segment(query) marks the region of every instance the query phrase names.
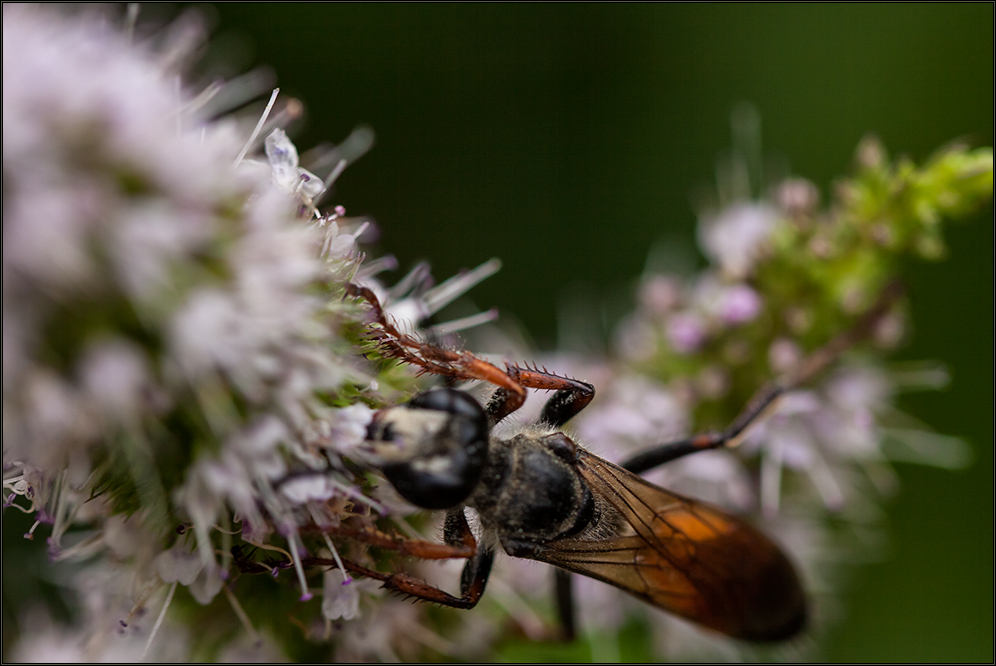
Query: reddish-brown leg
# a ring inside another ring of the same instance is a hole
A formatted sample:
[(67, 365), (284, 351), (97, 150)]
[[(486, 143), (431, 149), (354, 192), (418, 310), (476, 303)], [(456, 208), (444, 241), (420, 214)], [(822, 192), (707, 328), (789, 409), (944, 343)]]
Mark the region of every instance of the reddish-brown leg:
[(374, 321), (380, 328), (373, 333), (388, 356), (416, 365), (426, 372), (463, 380), (475, 379), (489, 382), (497, 387), (485, 409), (492, 426), (517, 410), (524, 402), (527, 388), (557, 391), (544, 406), (541, 421), (559, 428), (585, 407), (595, 395), (593, 385), (574, 379), (558, 375), (537, 367), (508, 365), (504, 371), (468, 352), (442, 349), (399, 331), (384, 312), (375, 294), (368, 288), (348, 283), (346, 289), (348, 295), (363, 298), (370, 306)]
[[(448, 511), (444, 532), (445, 544), (408, 539), (370, 529), (359, 529), (343, 526), (325, 531), (372, 545), (397, 551), (401, 554), (426, 559), (468, 558), (461, 577), (461, 596), (457, 597), (404, 573), (387, 573), (368, 568), (345, 558), (341, 559), (342, 567), (349, 572), (381, 581), (386, 589), (419, 599), (461, 609), (470, 609), (476, 605), (484, 592), (494, 558), (494, 551), (489, 548), (479, 549), (462, 509)], [(268, 573), (293, 566), (292, 562), (286, 561), (270, 564), (257, 563), (232, 549), (242, 573)], [(333, 558), (310, 557), (302, 559), (303, 565), (339, 568), (339, 563)]]
[[(518, 385), (525, 388), (557, 391), (546, 403), (540, 417), (541, 422), (559, 428), (590, 403), (594, 395), (594, 387), (585, 382), (552, 373), (543, 368), (513, 365), (506, 365), (506, 374)], [(519, 405), (510, 405), (509, 394), (503, 387), (499, 387), (492, 395), (485, 409), (491, 424), (496, 424), (516, 410)]]
[[(404, 573), (389, 574), (368, 568), (345, 559), (342, 560), (343, 567), (350, 572), (381, 581), (385, 589), (422, 600), (460, 609), (469, 609), (475, 607), (483, 594), (493, 561), (493, 551), (482, 551), (468, 562), (475, 565), (469, 578), (469, 584), (461, 584), (461, 596), (457, 597)], [(320, 566), (338, 569), (338, 563), (332, 558), (307, 558), (302, 562), (308, 566)]]
[[(444, 528), (444, 543), (415, 540), (378, 531), (342, 525), (331, 529), (314, 527), (308, 531), (321, 531), (397, 552), (402, 555), (432, 560), (460, 558), (468, 559), (461, 577), (461, 596), (457, 597), (404, 573), (386, 573), (369, 568), (345, 558), (341, 558), (342, 566), (346, 571), (381, 581), (386, 589), (419, 599), (461, 609), (470, 609), (476, 605), (484, 592), (494, 558), (494, 551), (489, 548), (479, 548), (462, 509), (456, 509), (448, 512)], [(274, 573), (294, 566), (291, 560), (258, 562), (252, 559), (252, 551), (246, 552), (240, 545), (232, 548), (233, 558), (240, 571), (247, 574)], [(307, 557), (302, 560), (303, 565), (338, 568), (340, 564), (333, 558)]]
[(373, 330), (373, 336), (379, 342), (384, 353), (388, 356), (420, 367), (423, 371), (460, 380), (481, 380), (498, 386), (504, 393), (507, 413), (512, 413), (522, 405), (526, 396), (525, 388), (496, 366), (465, 351), (447, 350), (424, 342), (415, 337), (399, 331), (386, 315), (373, 292), (367, 288), (349, 283), (346, 287), (347, 294), (362, 298), (370, 304), (374, 322), (381, 328)]
[(323, 528), (315, 527), (304, 531), (324, 532), (334, 536), (344, 537), (377, 547), (394, 551), (403, 556), (429, 560), (452, 559), (469, 559), (478, 551), (476, 541), (468, 528), (466, 534), (461, 533), (460, 538), (453, 542), (440, 543), (431, 541), (412, 539), (396, 534), (390, 534), (371, 528), (360, 528), (344, 525), (331, 528)]

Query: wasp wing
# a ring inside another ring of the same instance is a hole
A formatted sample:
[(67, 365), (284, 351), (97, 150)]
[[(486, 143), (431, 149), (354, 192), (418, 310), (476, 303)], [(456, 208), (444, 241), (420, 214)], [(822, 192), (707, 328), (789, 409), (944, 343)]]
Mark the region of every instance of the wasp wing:
[(737, 638), (752, 640), (781, 640), (796, 634), (806, 622), (805, 596), (793, 566), (775, 544), (754, 527), (709, 505), (666, 491), (624, 469), (579, 449), (578, 470), (594, 494), (605, 499), (633, 529), (634, 533), (599, 540), (563, 539), (544, 544), (535, 558), (614, 585), (654, 605)]

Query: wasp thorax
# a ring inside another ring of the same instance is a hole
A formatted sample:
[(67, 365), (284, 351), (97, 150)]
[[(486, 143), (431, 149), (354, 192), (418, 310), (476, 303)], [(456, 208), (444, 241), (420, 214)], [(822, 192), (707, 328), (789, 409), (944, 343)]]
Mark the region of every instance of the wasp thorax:
[(488, 425), (483, 409), (475, 400), (466, 394), (452, 389), (441, 389), (420, 395), (407, 404), (379, 411), (368, 429), (368, 439), (375, 454), (380, 458), (382, 471), (401, 496), (418, 506), (429, 509), (443, 509), (457, 506), (467, 498), (478, 483), (487, 455)]
[(495, 529), (507, 552), (523, 556), (523, 546), (576, 535), (591, 523), (594, 513), (594, 501), (590, 491), (580, 478), (574, 465), (576, 446), (565, 434), (527, 433), (504, 440), (493, 440), (488, 462), (478, 489), (467, 503), (478, 511), (485, 527)]

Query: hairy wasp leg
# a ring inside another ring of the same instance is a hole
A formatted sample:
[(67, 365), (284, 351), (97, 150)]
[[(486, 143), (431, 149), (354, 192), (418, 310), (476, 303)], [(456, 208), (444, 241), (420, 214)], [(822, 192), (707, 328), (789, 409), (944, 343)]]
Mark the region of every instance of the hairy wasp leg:
[[(539, 420), (558, 429), (589, 404), (594, 396), (595, 391), (592, 385), (578, 380), (554, 374), (544, 369), (508, 365), (506, 369), (507, 376), (520, 387), (557, 391), (546, 403)], [(511, 394), (500, 386), (492, 395), (485, 408), (489, 421), (493, 425), (499, 422), (517, 409), (520, 405), (510, 406)]]
[(448, 510), (444, 521), (443, 536), (444, 542), (447, 546), (455, 548), (458, 547), (468, 548), (475, 552), (477, 548), (477, 543), (472, 531), (470, 528), (463, 507)]
[(424, 371), (456, 380), (479, 380), (491, 383), (497, 387), (485, 408), (490, 425), (494, 425), (519, 409), (524, 402), (527, 388), (557, 391), (544, 406), (541, 420), (555, 427), (562, 426), (589, 404), (594, 395), (594, 387), (585, 382), (562, 376), (534, 367), (511, 365), (504, 370), (468, 352), (443, 349), (400, 331), (385, 313), (374, 293), (368, 288), (353, 284), (346, 284), (347, 295), (364, 299), (371, 307), (374, 323), (380, 327), (374, 334), (386, 355), (420, 367)]
[[(456, 597), (425, 582), (404, 573), (391, 574), (368, 568), (346, 559), (342, 559), (342, 565), (348, 572), (381, 581), (385, 589), (422, 600), (460, 609), (471, 609), (477, 604), (483, 594), (486, 583), (493, 561), (494, 554), (492, 550), (481, 550), (470, 561), (475, 564), (472, 577), (468, 584), (462, 584), (461, 597)], [(338, 564), (334, 559), (313, 557), (302, 561), (307, 566), (319, 566), (338, 568)]]
[(345, 290), (348, 295), (365, 299), (370, 306), (374, 321), (381, 328), (373, 331), (373, 336), (381, 345), (383, 353), (390, 357), (418, 366), (424, 371), (454, 380), (480, 380), (496, 385), (501, 395), (500, 405), (497, 409), (502, 415), (494, 421), (489, 418), (491, 425), (517, 410), (524, 403), (526, 396), (525, 388), (510, 377), (508, 373), (466, 351), (447, 350), (399, 331), (385, 313), (374, 293), (368, 288), (348, 283)]
[(506, 371), (511, 378), (521, 385), (527, 388), (556, 391), (545, 404), (540, 417), (540, 421), (556, 428), (562, 427), (589, 404), (595, 395), (595, 389), (590, 383), (552, 373), (543, 368), (513, 365), (507, 367)]
[[(494, 551), (490, 548), (481, 548), (466, 563), (461, 575), (461, 600), (474, 606), (484, 592), (490, 573), (494, 558)], [(477, 542), (467, 521), (464, 509), (460, 507), (447, 512), (444, 524), (444, 542), (453, 547), (461, 546), (477, 549)]]
[[(460, 609), (470, 609), (475, 607), (484, 593), (494, 559), (494, 551), (490, 549), (481, 549), (474, 557), (469, 560), (461, 578), (461, 596), (457, 597), (406, 574), (385, 574), (376, 571), (356, 572), (382, 581), (385, 589), (412, 596), (422, 600)], [(344, 561), (344, 565), (349, 568), (349, 564)]]
[[(404, 573), (389, 574), (366, 568), (343, 559), (343, 566), (351, 572), (382, 581), (384, 588), (423, 600), (461, 609), (469, 609), (475, 607), (485, 590), (494, 559), (494, 550), (490, 548), (479, 549), (462, 508), (448, 511), (444, 525), (444, 535), (445, 547), (456, 549), (469, 549), (472, 553), (464, 567), (461, 576), (461, 596), (457, 597)], [(334, 560), (323, 560), (322, 564), (336, 566)]]
[(345, 537), (377, 547), (395, 551), (401, 555), (428, 560), (471, 558), (476, 552), (476, 545), (472, 533), (470, 542), (463, 541), (440, 543), (433, 541), (414, 539), (394, 534), (388, 534), (372, 528), (360, 529), (344, 525), (329, 528), (325, 527), (318, 530), (334, 536)]

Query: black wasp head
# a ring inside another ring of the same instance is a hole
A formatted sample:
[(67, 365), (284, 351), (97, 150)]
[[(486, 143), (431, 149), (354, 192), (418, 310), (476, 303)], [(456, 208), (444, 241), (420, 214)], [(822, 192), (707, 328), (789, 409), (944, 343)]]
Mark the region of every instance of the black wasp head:
[(489, 431), (487, 418), (481, 405), (468, 394), (452, 389), (437, 389), (418, 395), (405, 405), (381, 410), (368, 428), (368, 436), (383, 459), (382, 472), (402, 497), (419, 507), (436, 510), (455, 507), (466, 501), (477, 485), (487, 458)]

